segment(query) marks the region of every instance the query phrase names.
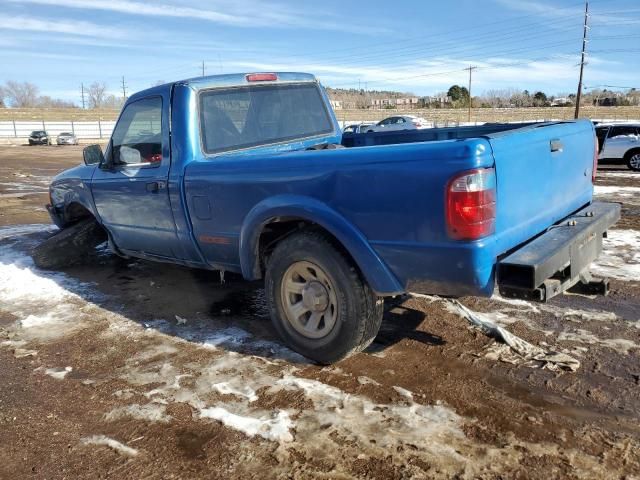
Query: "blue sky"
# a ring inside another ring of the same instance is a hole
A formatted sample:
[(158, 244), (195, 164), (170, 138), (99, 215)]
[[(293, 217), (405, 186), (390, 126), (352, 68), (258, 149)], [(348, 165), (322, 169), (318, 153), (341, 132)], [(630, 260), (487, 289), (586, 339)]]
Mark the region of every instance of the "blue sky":
[[(0, 80), (31, 81), (39, 86), (42, 94), (79, 102), (81, 82), (105, 81), (111, 93), (118, 94), (123, 74), (130, 93), (163, 81), (171, 81), (200, 75), (203, 60), (206, 74), (283, 70), (304, 71), (316, 74), (326, 86), (404, 90), (423, 95), (438, 93), (454, 83), (466, 84), (468, 64), (480, 67), (474, 72), (474, 95), (490, 89), (516, 88), (533, 90), (542, 89), (552, 94), (576, 91), (584, 3), (576, 0), (488, 0), (430, 1), (406, 0), (399, 2), (372, 0), (353, 2), (336, 1), (190, 0), (160, 0), (148, 3), (138, 0), (0, 0)], [(636, 0), (591, 0), (589, 56), (584, 82), (586, 86), (610, 85), (640, 87), (640, 3)]]

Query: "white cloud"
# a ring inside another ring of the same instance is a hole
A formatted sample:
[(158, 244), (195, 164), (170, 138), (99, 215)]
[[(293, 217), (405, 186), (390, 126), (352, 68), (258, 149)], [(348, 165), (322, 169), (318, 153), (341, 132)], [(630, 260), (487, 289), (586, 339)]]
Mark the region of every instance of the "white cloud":
[[(198, 8), (180, 5), (152, 2), (146, 3), (130, 0), (8, 0), (12, 2), (28, 3), (80, 9), (100, 10), (135, 15), (194, 19), (238, 27), (252, 27), (256, 26), (277, 28), (282, 27), (310, 28), (320, 30), (334, 30), (353, 33), (370, 34), (385, 32), (389, 29), (357, 25), (353, 22), (344, 22), (337, 18), (333, 18), (326, 12), (312, 12), (307, 8), (303, 11), (298, 11), (270, 2), (265, 3), (258, 0), (242, 1), (237, 1), (233, 3), (210, 1), (206, 2), (207, 8)], [(216, 3), (220, 3), (218, 9), (212, 9)]]
[[(310, 61), (293, 60), (270, 63), (265, 62), (235, 61), (225, 64), (238, 70), (251, 71), (303, 71), (315, 73), (326, 86), (351, 87), (364, 86), (366, 82), (369, 89), (397, 89), (413, 91), (419, 94), (433, 93), (435, 90), (446, 89), (453, 83), (467, 83), (468, 73), (464, 69), (471, 64), (479, 67), (474, 74), (474, 86), (477, 90), (501, 88), (512, 86), (522, 88), (533, 88), (553, 91), (574, 88), (577, 81), (577, 71), (578, 55), (559, 54), (543, 59), (510, 58), (500, 57), (486, 59), (481, 61), (463, 58), (443, 57), (427, 61), (419, 61), (400, 63), (389, 68), (373, 66), (355, 66), (319, 63)], [(593, 65), (587, 69), (588, 78), (592, 81), (605, 77), (609, 79), (616, 77), (609, 69), (604, 68), (607, 62), (593, 56), (590, 60)]]
[[(576, 19), (579, 24), (584, 13), (584, 6), (570, 7), (559, 7), (553, 4), (541, 2), (534, 0), (496, 0), (497, 3), (513, 10), (520, 11), (551, 19), (555, 19), (564, 17)], [(623, 15), (617, 15), (602, 13), (592, 7), (590, 10), (590, 23), (595, 23), (603, 25), (623, 25), (628, 26), (640, 24), (640, 19), (635, 18)]]
[(69, 34), (88, 37), (115, 38), (121, 38), (126, 36), (125, 32), (112, 28), (108, 28), (89, 22), (83, 21), (49, 20), (30, 17), (2, 15), (0, 18), (0, 30), (33, 31), (40, 32)]

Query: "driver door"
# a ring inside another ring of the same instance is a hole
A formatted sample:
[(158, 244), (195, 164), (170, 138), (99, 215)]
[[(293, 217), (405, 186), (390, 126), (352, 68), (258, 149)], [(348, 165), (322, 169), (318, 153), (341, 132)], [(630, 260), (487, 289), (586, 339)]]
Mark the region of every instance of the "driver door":
[(110, 233), (117, 247), (126, 252), (174, 258), (179, 251), (175, 225), (169, 199), (168, 177), (170, 165), (170, 150), (168, 128), (168, 115), (163, 107), (163, 102), (168, 102), (169, 98), (158, 95), (144, 98), (130, 103), (124, 109), (114, 129), (110, 144), (105, 154), (105, 164), (96, 169), (92, 181), (92, 191), (95, 205), (103, 223)]

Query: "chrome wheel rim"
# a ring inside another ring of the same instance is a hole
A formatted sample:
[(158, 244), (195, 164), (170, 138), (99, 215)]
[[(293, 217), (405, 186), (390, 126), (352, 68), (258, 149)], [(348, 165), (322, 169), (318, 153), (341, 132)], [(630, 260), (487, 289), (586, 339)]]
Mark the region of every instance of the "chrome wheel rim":
[(316, 339), (324, 337), (330, 333), (336, 323), (338, 310), (337, 298), (332, 280), (321, 268), (311, 262), (301, 261), (292, 264), (286, 271), (282, 278), (281, 287), (281, 298), (284, 312), (287, 322), (299, 333), (307, 338)]
[(632, 169), (639, 170), (640, 170), (640, 154), (634, 154), (630, 159), (629, 163)]

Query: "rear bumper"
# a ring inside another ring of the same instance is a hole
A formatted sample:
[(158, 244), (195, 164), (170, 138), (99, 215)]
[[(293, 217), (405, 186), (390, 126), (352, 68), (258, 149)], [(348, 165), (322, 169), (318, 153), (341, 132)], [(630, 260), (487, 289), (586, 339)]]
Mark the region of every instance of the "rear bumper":
[(595, 202), (548, 229), (549, 230), (500, 260), (497, 267), (497, 281), (500, 291), (503, 296), (544, 301), (570, 288), (581, 280), (588, 277), (588, 267), (598, 256), (602, 249), (602, 239), (608, 228), (620, 219), (620, 204)]

